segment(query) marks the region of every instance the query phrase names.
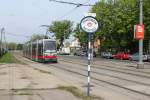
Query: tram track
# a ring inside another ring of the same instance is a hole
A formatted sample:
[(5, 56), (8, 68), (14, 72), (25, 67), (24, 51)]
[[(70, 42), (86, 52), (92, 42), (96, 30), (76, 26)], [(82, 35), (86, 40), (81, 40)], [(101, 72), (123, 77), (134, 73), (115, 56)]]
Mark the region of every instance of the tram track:
[[(150, 94), (139, 91), (128, 88), (114, 83), (113, 82), (109, 82), (104, 80), (99, 79), (95, 77), (91, 76), (91, 77), (94, 81), (98, 81), (94, 83), (99, 84), (98, 82), (100, 82), (110, 85), (115, 86), (115, 87), (127, 90), (131, 92), (137, 93), (143, 95), (150, 97)], [(62, 70), (76, 74), (82, 76), (87, 77), (87, 75), (81, 73), (76, 71), (71, 70), (65, 67), (65, 68), (61, 66), (51, 65), (53, 67), (58, 68)]]
[[(98, 84), (100, 84), (97, 82), (100, 82), (110, 85), (114, 86), (118, 88), (118, 87), (122, 89), (128, 90), (128, 91), (136, 93), (150, 97), (150, 94), (142, 92), (128, 88), (125, 87), (114, 83), (112, 82), (110, 82), (103, 80), (93, 77), (90, 77), (95, 81), (97, 81), (93, 83)], [(60, 66), (52, 64), (51, 65), (47, 65), (43, 64), (45, 65), (43, 66), (52, 67), (58, 68), (64, 71), (70, 72), (75, 74), (78, 75), (82, 76), (87, 77), (87, 75), (80, 73), (81, 72), (71, 70), (67, 68), (66, 67), (71, 67), (69, 66), (64, 65), (67, 66), (65, 67), (66, 68), (62, 67), (62, 63)], [(42, 70), (47, 71), (41, 68), (38, 69), (40, 70)], [(34, 67), (30, 65), (30, 67), (34, 68)], [(49, 72), (48, 70), (47, 72)], [(36, 66), (36, 68), (37, 68), (37, 67)], [(143, 85), (144, 85), (144, 84), (143, 83)], [(148, 86), (149, 86), (149, 85), (148, 84)]]
[[(93, 68), (107, 70), (115, 72), (128, 74), (132, 75), (146, 78), (150, 79), (150, 73), (138, 71), (128, 70), (124, 71), (124, 69), (120, 68), (118, 68), (106, 65), (99, 65), (93, 64), (92, 66)], [(69, 63), (76, 64), (84, 66), (86, 66), (88, 65), (80, 62), (74, 61), (70, 61), (62, 59), (60, 61), (68, 62)], [(98, 67), (99, 66), (101, 67)], [(107, 67), (107, 68), (106, 69), (106, 67)], [(127, 73), (127, 71), (128, 71), (128, 72)], [(129, 71), (130, 71), (130, 72), (129, 73)], [(144, 74), (144, 75), (143, 76), (143, 74)]]
[[(100, 70), (98, 71), (93, 71), (92, 69), (91, 73), (94, 74), (96, 74), (102, 76), (100, 75), (105, 76), (107, 76), (111, 78), (118, 79), (124, 81), (126, 81), (138, 84), (143, 85), (150, 86), (150, 81), (149, 84), (137, 81), (133, 80), (134, 79), (129, 79), (117, 76), (104, 73), (103, 74)], [(60, 64), (67, 67), (68, 67), (72, 69), (76, 69), (81, 70), (85, 72), (87, 72), (87, 70), (83, 68), (79, 67), (74, 67), (64, 64)], [(132, 76), (131, 75), (131, 77), (132, 77)]]
[[(146, 74), (150, 74), (150, 72), (148, 72), (136, 69), (136, 68), (136, 67), (131, 66), (124, 64), (125, 65), (121, 68), (122, 67), (114, 67), (117, 66), (121, 66), (121, 64), (118, 64), (111, 61), (108, 62), (112, 63), (112, 65), (116, 64), (114, 65), (116, 66), (105, 65), (109, 63), (103, 64), (98, 64), (94, 62), (93, 61), (93, 65), (97, 66), (101, 65), (99, 66), (105, 66), (105, 67), (117, 69), (129, 71), (138, 72)], [(70, 58), (69, 60), (72, 64), (72, 62), (76, 63), (75, 62), (78, 64), (79, 64), (79, 63), (83, 64), (83, 62), (80, 62), (85, 60), (81, 59), (79, 61), (78, 59), (71, 60)], [(68, 57), (67, 59), (65, 58), (63, 58), (63, 62), (64, 61), (68, 62)], [(135, 68), (135, 69), (127, 69), (129, 68)], [(78, 62), (78, 63), (77, 62), (77, 60), (78, 60)], [(61, 58), (61, 60), (62, 60), (62, 59)], [(122, 62), (123, 62), (123, 61), (122, 60)]]
[[(100, 83), (98, 82), (104, 83), (108, 85), (114, 86), (118, 88), (122, 89), (135, 93), (146, 96), (146, 97), (150, 97), (150, 94), (148, 93), (142, 92), (137, 90), (131, 89), (121, 85), (117, 84), (116, 84), (113, 82), (106, 81), (92, 76), (91, 78), (93, 79), (95, 84), (99, 84), (100, 86)], [(87, 75), (79, 72), (78, 71), (74, 71), (72, 68), (68, 68), (71, 66), (66, 66), (65, 64), (65, 66), (61, 64), (57, 64), (45, 65), (44, 63), (44, 66), (46, 66), (50, 68), (52, 67), (57, 68), (64, 71), (76, 74), (77, 75), (84, 76), (82, 77), (87, 77)], [(38, 67), (41, 71), (42, 70), (47, 71), (43, 69)], [(138, 83), (136, 84), (140, 84), (142, 83)], [(150, 84), (146, 85), (149, 86), (149, 85)], [(144, 83), (143, 85), (145, 85)]]

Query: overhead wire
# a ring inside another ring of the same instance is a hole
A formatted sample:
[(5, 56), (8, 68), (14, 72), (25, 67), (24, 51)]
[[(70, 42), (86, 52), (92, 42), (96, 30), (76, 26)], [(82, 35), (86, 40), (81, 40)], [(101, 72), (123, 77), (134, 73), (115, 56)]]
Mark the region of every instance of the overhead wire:
[(65, 4), (73, 5), (77, 7), (84, 6), (93, 6), (95, 5), (89, 4), (80, 3), (70, 2), (63, 1), (55, 0), (48, 0), (51, 2), (55, 2)]
[[(77, 8), (84, 6), (86, 6), (86, 2), (87, 3), (91, 0), (88, 0), (85, 2), (81, 4), (81, 3), (68, 2), (62, 1), (53, 0), (49, 0), (51, 3), (51, 1), (59, 3), (68, 4), (76, 6), (76, 7), (72, 9), (60, 17), (56, 19), (60, 19), (61, 18), (62, 19), (74, 12)], [(89, 5), (92, 6), (94, 5)]]
[(19, 37), (24, 37), (29, 38), (30, 36), (23, 35), (19, 34), (9, 33), (7, 31), (7, 35), (9, 35)]

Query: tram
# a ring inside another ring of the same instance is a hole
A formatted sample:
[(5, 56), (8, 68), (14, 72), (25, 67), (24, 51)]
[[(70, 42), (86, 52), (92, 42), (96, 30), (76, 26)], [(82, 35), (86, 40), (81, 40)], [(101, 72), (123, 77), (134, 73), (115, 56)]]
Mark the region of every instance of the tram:
[(43, 39), (39, 40), (28, 42), (25, 44), (24, 43), (23, 50), (23, 55), (28, 58), (34, 61), (43, 62), (56, 62), (56, 64), (58, 60), (57, 59), (57, 51), (56, 44), (56, 40), (48, 39)]

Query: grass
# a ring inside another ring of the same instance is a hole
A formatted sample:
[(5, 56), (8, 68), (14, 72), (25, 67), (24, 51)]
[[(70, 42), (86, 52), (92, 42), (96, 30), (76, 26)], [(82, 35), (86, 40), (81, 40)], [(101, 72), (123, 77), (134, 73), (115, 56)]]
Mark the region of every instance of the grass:
[(13, 56), (11, 52), (9, 52), (7, 53), (0, 58), (0, 63), (20, 63), (20, 61), (19, 61)]
[(87, 97), (86, 93), (81, 92), (80, 90), (75, 87), (69, 86), (68, 87), (64, 86), (60, 86), (56, 89), (64, 90), (69, 92), (73, 94), (74, 96), (83, 100), (102, 100), (102, 98), (92, 95), (88, 96)]

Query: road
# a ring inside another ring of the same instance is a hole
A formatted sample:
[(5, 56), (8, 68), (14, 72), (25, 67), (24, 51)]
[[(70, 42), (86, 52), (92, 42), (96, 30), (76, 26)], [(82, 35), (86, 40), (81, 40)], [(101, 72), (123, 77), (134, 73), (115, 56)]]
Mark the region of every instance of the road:
[[(79, 100), (70, 94), (56, 89), (55, 88), (61, 85), (62, 86), (74, 86), (81, 90), (81, 91), (86, 92), (87, 76), (87, 58), (83, 57), (67, 56), (61, 56), (59, 57), (59, 61), (56, 65), (56, 63), (49, 63), (45, 64), (34, 62), (28, 59), (24, 58), (21, 54), (17, 53), (15, 53), (15, 57), (20, 59), (19, 60), (27, 65), (10, 65), (14, 67), (11, 67), (5, 68), (6, 65), (1, 67), (4, 71), (3, 73), (1, 69), (2, 75), (7, 70), (9, 69), (9, 73), (12, 78), (2, 76), (3, 80), (8, 79), (14, 79), (9, 81), (13, 82), (15, 83), (10, 84), (9, 82), (10, 87), (12, 87), (18, 90), (22, 91), (23, 89), (27, 89), (28, 92), (32, 94), (36, 94), (35, 97), (31, 95), (25, 96), (34, 100), (51, 100), (47, 97), (54, 97), (57, 99), (51, 99), (53, 100), (68, 100), (62, 98), (68, 96), (68, 99), (69, 100)], [(145, 63), (145, 69), (136, 69), (136, 62), (123, 61), (115, 60), (109, 60), (97, 58), (95, 58), (92, 63), (91, 83), (92, 85), (90, 93), (93, 94), (102, 98), (105, 100), (150, 100), (150, 67), (149, 63)], [(1, 89), (2, 91), (3, 87), (5, 90), (7, 85), (2, 82), (0, 83)], [(57, 97), (60, 97), (53, 94), (57, 94), (63, 96), (59, 99)], [(36, 99), (34, 98), (39, 98), (41, 97), (45, 99)], [(20, 94), (16, 96), (19, 98)], [(50, 90), (54, 89), (54, 91)], [(45, 93), (44, 95), (41, 93)], [(49, 92), (44, 92), (47, 91)], [(13, 99), (16, 100), (18, 99)], [(29, 99), (24, 99), (27, 100)]]

